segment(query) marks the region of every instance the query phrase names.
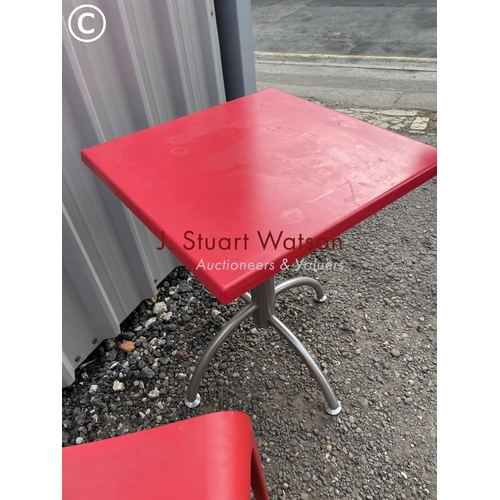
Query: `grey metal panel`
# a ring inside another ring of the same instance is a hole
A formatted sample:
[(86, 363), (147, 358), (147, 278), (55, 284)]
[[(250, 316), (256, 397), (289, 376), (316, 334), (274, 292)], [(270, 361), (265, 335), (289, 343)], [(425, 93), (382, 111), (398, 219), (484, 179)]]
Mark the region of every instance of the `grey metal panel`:
[(224, 102), (225, 97), (213, 0), (104, 0), (91, 2), (105, 13), (107, 25), (104, 34), (96, 42), (84, 43), (72, 38), (67, 25), (69, 14), (83, 2), (64, 0), (63, 5), (63, 193), (63, 304), (62, 383), (64, 387), (74, 382), (74, 370), (103, 339), (112, 337), (119, 333), (119, 325), (143, 299), (156, 295), (155, 280), (160, 281), (180, 263), (169, 251), (157, 251), (158, 241), (140, 221), (96, 179), (80, 160), (80, 151), (84, 148)]
[(221, 51), (226, 97), (228, 101), (256, 92), (256, 77), (251, 12), (251, 0), (215, 0), (215, 6)]

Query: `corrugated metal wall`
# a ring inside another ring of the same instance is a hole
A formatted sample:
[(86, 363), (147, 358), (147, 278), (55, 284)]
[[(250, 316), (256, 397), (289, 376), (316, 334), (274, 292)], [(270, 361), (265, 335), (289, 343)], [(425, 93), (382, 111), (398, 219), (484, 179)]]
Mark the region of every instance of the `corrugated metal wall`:
[(105, 15), (107, 24), (103, 36), (89, 44), (74, 39), (68, 28), (68, 19), (72, 11), (81, 4), (77, 1), (63, 1), (63, 302), (62, 377), (63, 387), (74, 382), (74, 370), (103, 339), (112, 337), (119, 333), (119, 325), (143, 299), (156, 295), (155, 280), (160, 281), (179, 263), (169, 252), (156, 250), (158, 241), (93, 175), (80, 161), (80, 151), (84, 148), (224, 102), (225, 96), (213, 0), (102, 0), (93, 2)]

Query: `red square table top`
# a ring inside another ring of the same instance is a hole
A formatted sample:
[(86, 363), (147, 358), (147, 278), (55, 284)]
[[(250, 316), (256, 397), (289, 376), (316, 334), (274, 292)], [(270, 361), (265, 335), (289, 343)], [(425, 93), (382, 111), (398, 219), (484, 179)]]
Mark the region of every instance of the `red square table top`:
[(435, 148), (275, 89), (268, 89), (83, 150), (82, 160), (152, 232), (206, 287), (224, 305), (280, 272), (282, 265), (290, 265), (330, 241), (340, 234), (435, 176), (437, 169), (437, 152)]

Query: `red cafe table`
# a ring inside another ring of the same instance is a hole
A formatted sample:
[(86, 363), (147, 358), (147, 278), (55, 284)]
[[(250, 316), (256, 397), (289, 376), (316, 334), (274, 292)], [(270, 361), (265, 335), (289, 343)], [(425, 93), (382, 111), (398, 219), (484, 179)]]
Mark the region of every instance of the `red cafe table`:
[(293, 287), (306, 286), (313, 288), (317, 302), (327, 300), (321, 284), (312, 278), (300, 277), (275, 285), (274, 276), (287, 266), (317, 249), (332, 243), (337, 236), (435, 176), (437, 171), (437, 153), (435, 148), (275, 89), (267, 89), (82, 151), (82, 160), (222, 304), (226, 304), (240, 297), (247, 303), (219, 332), (201, 358), (190, 382), (185, 404), (192, 409), (200, 403), (199, 387), (206, 368), (218, 349), (241, 322), (251, 315), (256, 326), (274, 328), (293, 348), (308, 368), (324, 394), (327, 413), (334, 415), (341, 411), (341, 405), (323, 373), (303, 345), (275, 313), (275, 296)]

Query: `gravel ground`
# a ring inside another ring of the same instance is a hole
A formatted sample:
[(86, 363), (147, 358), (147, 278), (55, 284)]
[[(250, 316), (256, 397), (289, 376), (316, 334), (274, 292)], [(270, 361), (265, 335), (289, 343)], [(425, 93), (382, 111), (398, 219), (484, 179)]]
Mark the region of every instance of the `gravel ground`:
[[(383, 499), (436, 498), (436, 182), (435, 178), (342, 235), (343, 250), (317, 251), (305, 259), (309, 269), (329, 261), (338, 263), (335, 270), (299, 269), (295, 265), (276, 277), (278, 282), (300, 275), (316, 277), (323, 285), (329, 300), (322, 304), (315, 303), (310, 288), (289, 290), (277, 299), (277, 315), (294, 331), (323, 368), (344, 409), (335, 418), (325, 413), (323, 396), (295, 353), (273, 330), (256, 329), (248, 319), (223, 346), (210, 364), (201, 387), (202, 405), (193, 411), (183, 405), (190, 376), (198, 359), (222, 324), (243, 306), (241, 299), (223, 307), (185, 268), (175, 269), (159, 286), (158, 296), (142, 302), (123, 324), (120, 336), (103, 342), (77, 371), (75, 383), (62, 391), (62, 446), (109, 438), (206, 413), (228, 409), (244, 411), (252, 417), (271, 499)], [(342, 111), (436, 146), (436, 115), (428, 112), (382, 111), (346, 109)], [(411, 128), (416, 117), (421, 118), (416, 129)]]

